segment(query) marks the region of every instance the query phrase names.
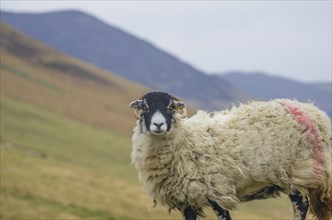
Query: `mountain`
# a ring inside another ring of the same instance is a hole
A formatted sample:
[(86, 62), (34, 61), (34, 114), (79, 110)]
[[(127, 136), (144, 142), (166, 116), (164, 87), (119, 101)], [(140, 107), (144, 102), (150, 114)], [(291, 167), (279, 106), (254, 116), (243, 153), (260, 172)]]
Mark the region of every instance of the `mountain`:
[(313, 102), (322, 109), (327, 112), (330, 117), (332, 115), (331, 98), (331, 83), (303, 83), (288, 79), (280, 77), (270, 75), (262, 73), (251, 73), (251, 74), (236, 72), (229, 73), (221, 74), (216, 75), (227, 81), (231, 84), (238, 89), (250, 94), (258, 98), (263, 100), (267, 100), (277, 98), (285, 98), (296, 99), (300, 101), (309, 102)]
[(316, 83), (309, 83), (309, 85), (311, 85), (315, 87), (326, 91), (330, 93), (332, 93), (332, 83), (330, 82), (331, 83), (325, 82), (320, 82)]
[(223, 80), (213, 76), (207, 75), (175, 57), (159, 49), (150, 43), (140, 39), (117, 28), (107, 24), (90, 15), (77, 11), (63, 11), (37, 14), (21, 13), (12, 13), (1, 11), (1, 20), (23, 31), (33, 37), (75, 57), (93, 64), (129, 79), (155, 89), (169, 92), (190, 101), (195, 104), (205, 109), (219, 109), (235, 101), (242, 101), (248, 98), (248, 97), (235, 89), (229, 84)]

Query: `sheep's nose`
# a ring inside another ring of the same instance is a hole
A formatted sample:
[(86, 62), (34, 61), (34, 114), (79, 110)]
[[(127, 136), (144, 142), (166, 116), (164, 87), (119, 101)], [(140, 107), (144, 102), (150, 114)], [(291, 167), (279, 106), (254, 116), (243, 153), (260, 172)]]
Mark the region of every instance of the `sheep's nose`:
[(153, 123), (153, 125), (155, 125), (160, 131), (161, 126), (165, 123), (163, 122), (161, 123)]
[(158, 135), (164, 134), (167, 130), (167, 124), (165, 116), (158, 110), (152, 115), (149, 129), (153, 134)]

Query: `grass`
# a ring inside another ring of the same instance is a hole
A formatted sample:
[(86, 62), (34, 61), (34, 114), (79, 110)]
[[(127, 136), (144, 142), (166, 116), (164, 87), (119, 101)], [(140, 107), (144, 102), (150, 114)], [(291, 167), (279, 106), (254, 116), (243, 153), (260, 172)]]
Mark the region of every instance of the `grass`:
[(42, 85), (59, 93), (62, 90), (60, 90), (52, 84), (47, 81), (41, 79), (33, 76), (32, 74), (27, 74), (27, 72), (21, 70), (10, 65), (7, 65), (3, 60), (0, 64), (0, 67), (1, 71), (6, 71), (12, 74), (14, 74), (24, 79), (25, 80)]
[(151, 200), (142, 191), (137, 179), (137, 173), (130, 164), (130, 140), (114, 135), (107, 131), (77, 122), (58, 115), (49, 113), (29, 104), (2, 97), (1, 98), (1, 219), (24, 219), (29, 218), (38, 219), (47, 218), (76, 219), (89, 218), (112, 219), (130, 219), (138, 217), (156, 219), (161, 216), (161, 218), (174, 218), (174, 215), (169, 216), (165, 210), (158, 209), (154, 212), (146, 212)]
[[(20, 103), (1, 96), (1, 115), (2, 119), (1, 126), (1, 140), (5, 142), (10, 142), (19, 148), (29, 151), (35, 151), (39, 154), (41, 154), (80, 165), (99, 168), (103, 164), (116, 164), (117, 169), (111, 170), (117, 170), (117, 176), (124, 170), (130, 170), (129, 160), (130, 150), (131, 152), (129, 139), (118, 135), (114, 135), (106, 130), (99, 129), (64, 118), (58, 115), (52, 114), (39, 110), (37, 107)], [(134, 174), (133, 170), (128, 174)]]
[[(19, 189), (15, 187), (11, 188), (3, 188), (2, 191), (3, 195), (5, 198), (12, 197), (16, 199), (16, 200), (25, 201), (29, 202), (29, 203), (35, 207), (39, 207), (41, 206), (48, 207), (53, 210), (57, 212), (62, 212), (70, 214), (78, 217), (95, 218), (112, 219), (115, 217), (112, 217), (109, 211), (105, 210), (93, 210), (83, 206), (80, 206), (73, 204), (66, 205), (59, 201), (48, 199), (50, 198), (39, 197), (34, 195), (30, 193), (24, 192)], [(2, 212), (6, 213), (7, 209)], [(19, 217), (20, 216), (15, 216), (15, 218)], [(25, 211), (24, 214), (25, 216)], [(33, 215), (32, 218), (34, 217)]]

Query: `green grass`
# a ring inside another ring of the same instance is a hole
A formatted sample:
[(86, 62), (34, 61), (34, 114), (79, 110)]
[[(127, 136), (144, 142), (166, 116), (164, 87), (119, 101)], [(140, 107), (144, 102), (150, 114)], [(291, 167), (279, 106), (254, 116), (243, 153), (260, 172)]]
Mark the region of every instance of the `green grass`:
[[(63, 200), (63, 202), (52, 199), (56, 195), (45, 193), (45, 187), (52, 187), (54, 183), (63, 184), (73, 184), (72, 181), (81, 181), (80, 176), (71, 175), (72, 180), (66, 180), (63, 175), (65, 172), (72, 172), (75, 167), (81, 167), (80, 171), (82, 175), (104, 175), (108, 177), (112, 175), (129, 179), (135, 178), (134, 171), (129, 162), (130, 144), (127, 139), (115, 136), (106, 131), (98, 129), (52, 114), (43, 111), (33, 106), (11, 100), (7, 98), (1, 97), (1, 151), (3, 158), (1, 158), (1, 193), (6, 204), (6, 198), (10, 198), (28, 203), (33, 206), (46, 207), (51, 210), (64, 212), (80, 218), (84, 217), (88, 218), (92, 217), (97, 218), (110, 219), (114, 217), (106, 210), (88, 208), (87, 206), (75, 204), (75, 200)], [(44, 170), (35, 166), (45, 167), (56, 169), (55, 173), (51, 174), (49, 169)], [(37, 191), (32, 191), (35, 186)], [(6, 210), (2, 210), (2, 213), (6, 213)]]
[(152, 212), (146, 211), (151, 202), (150, 198), (142, 192), (141, 187), (137, 180), (137, 173), (130, 164), (130, 140), (105, 130), (93, 127), (53, 113), (46, 112), (35, 106), (1, 96), (1, 137), (0, 141), (1, 157), (1, 219), (101, 219), (133, 219), (139, 217), (144, 219), (173, 218), (179, 218), (178, 214), (169, 215), (165, 209), (159, 208)]
[[(34, 206), (43, 206), (48, 207), (53, 210), (55, 211), (68, 213), (80, 217), (106, 219), (113, 219), (113, 218), (109, 212), (105, 210), (97, 210), (99, 209), (94, 210), (83, 206), (79, 206), (75, 204), (72, 204), (66, 205), (59, 201), (51, 199), (33, 195), (34, 194), (24, 192), (18, 188), (14, 187), (10, 188), (2, 188), (1, 194), (2, 193), (4, 197), (8, 197), (11, 196), (16, 199), (19, 200), (27, 201), (33, 205)], [(5, 209), (4, 212), (6, 212)]]
[(110, 201), (102, 201), (106, 198), (101, 198), (99, 203), (100, 190), (106, 193), (111, 187), (105, 186), (102, 182), (100, 189), (95, 190), (94, 187), (98, 186), (96, 181), (113, 183), (109, 179), (110, 175), (98, 175), (88, 169), (82, 169), (49, 158), (42, 157), (19, 150), (14, 147), (10, 147), (1, 145), (1, 152), (1, 219), (41, 219), (45, 218), (58, 219), (81, 219), (85, 218), (90, 219), (114, 219), (113, 211), (110, 205)]
[(9, 65), (3, 60), (1, 60), (0, 65), (0, 70), (3, 71), (7, 71), (12, 74), (16, 74), (15, 75), (33, 83), (39, 84), (58, 93), (61, 93), (62, 91), (62, 90), (50, 83), (44, 80), (42, 80), (31, 74), (26, 71), (22, 71), (21, 69), (16, 68), (11, 65)]
[(33, 152), (46, 156), (78, 165), (82, 165), (90, 167), (104, 169), (117, 175), (125, 177), (132, 178), (135, 173), (134, 169), (130, 166), (130, 158), (131, 144), (127, 138), (114, 135), (106, 130), (96, 128), (53, 114), (43, 111), (34, 106), (19, 102), (3, 97), (1, 97), (1, 142), (7, 142), (12, 144), (17, 148), (29, 152)]

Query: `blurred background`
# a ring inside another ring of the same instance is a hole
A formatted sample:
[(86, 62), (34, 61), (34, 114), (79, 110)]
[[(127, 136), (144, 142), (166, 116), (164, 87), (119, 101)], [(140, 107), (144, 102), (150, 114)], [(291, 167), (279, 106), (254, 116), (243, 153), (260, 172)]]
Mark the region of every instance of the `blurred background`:
[[(149, 210), (152, 200), (143, 192), (135, 170), (130, 164), (131, 136), (135, 121), (128, 104), (148, 91), (159, 90), (168, 92), (185, 101), (193, 113), (198, 109), (213, 111), (228, 108), (237, 103), (252, 100), (269, 100), (275, 98), (286, 98), (315, 103), (331, 117), (332, 112), (331, 101), (331, 1), (140, 1), (17, 1), (1, 0), (1, 133), (0, 139), (1, 159), (1, 219), (182, 219), (177, 212), (169, 214), (162, 206)], [(245, 203), (231, 214), (236, 219), (291, 219), (292, 207), (286, 196), (276, 199)], [(209, 209), (207, 219), (216, 219)]]

